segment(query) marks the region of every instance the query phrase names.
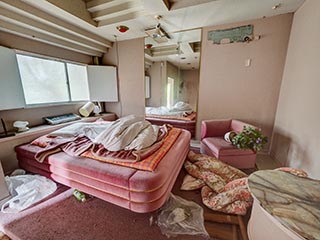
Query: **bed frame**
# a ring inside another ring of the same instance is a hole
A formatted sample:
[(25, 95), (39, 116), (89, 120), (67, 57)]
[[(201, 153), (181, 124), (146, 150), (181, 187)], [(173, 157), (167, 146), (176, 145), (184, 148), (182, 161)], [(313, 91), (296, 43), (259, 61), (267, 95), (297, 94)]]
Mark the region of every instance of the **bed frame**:
[(172, 188), (182, 166), (189, 151), (190, 139), (190, 132), (183, 130), (173, 145), (160, 162), (154, 172), (145, 171), (98, 161), (87, 158), (79, 157), (72, 157), (63, 152), (53, 154), (46, 158), (43, 163), (37, 162), (34, 157), (35, 153), (39, 150), (39, 147), (33, 145), (27, 144), (16, 147), (17, 158), (19, 162), (20, 167), (30, 172), (40, 174), (50, 178), (57, 182), (70, 187), (75, 188), (109, 202), (128, 209), (132, 211), (142, 213), (154, 211), (162, 206), (165, 202)]
[(152, 124), (156, 125), (161, 126), (164, 124), (169, 124), (176, 128), (179, 128), (184, 129), (190, 132), (192, 138), (195, 137), (196, 121), (194, 120), (182, 120), (178, 119), (160, 118), (146, 116), (146, 118), (144, 118)]

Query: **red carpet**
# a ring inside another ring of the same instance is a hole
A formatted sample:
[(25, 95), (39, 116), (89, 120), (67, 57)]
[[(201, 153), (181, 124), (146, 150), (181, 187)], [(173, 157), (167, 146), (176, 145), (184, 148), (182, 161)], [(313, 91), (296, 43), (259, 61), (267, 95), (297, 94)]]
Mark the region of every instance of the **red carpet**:
[[(83, 203), (78, 202), (72, 195), (72, 190), (62, 186), (57, 191), (54, 196), (18, 214), (6, 214), (0, 213), (0, 230), (7, 234), (12, 239), (31, 240), (44, 240), (48, 239), (55, 240), (65, 240), (63, 239), (74, 240), (86, 239), (95, 240), (117, 240), (128, 239), (133, 240), (137, 239), (167, 240), (168, 238), (161, 233), (159, 227), (154, 224), (150, 227), (149, 220), (151, 216), (157, 219), (157, 213), (138, 214), (99, 199), (93, 198)], [(194, 236), (180, 235), (172, 239), (180, 240), (183, 239), (205, 239), (200, 236)], [(179, 188), (180, 183), (176, 182), (175, 191)], [(197, 193), (190, 193), (192, 195)]]

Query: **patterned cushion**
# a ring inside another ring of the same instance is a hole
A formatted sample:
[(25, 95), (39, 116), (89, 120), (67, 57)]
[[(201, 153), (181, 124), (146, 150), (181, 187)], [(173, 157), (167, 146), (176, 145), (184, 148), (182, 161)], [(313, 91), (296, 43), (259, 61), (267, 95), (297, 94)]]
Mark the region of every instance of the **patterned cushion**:
[(201, 154), (196, 154), (190, 151), (188, 157), (190, 161), (186, 161), (184, 166), (188, 173), (193, 177), (201, 180), (207, 185), (202, 188), (201, 193), (203, 203), (209, 208), (213, 210), (228, 213), (241, 215), (245, 215), (247, 210), (252, 204), (253, 200), (247, 186), (247, 175), (241, 171), (218, 160), (216, 158)]
[(188, 174), (186, 174), (183, 180), (183, 182), (180, 188), (180, 190), (194, 190), (202, 188), (206, 184), (203, 181), (203, 180), (195, 178)]
[(201, 194), (203, 203), (209, 208), (213, 210), (231, 214), (244, 215), (246, 214), (248, 208), (252, 206), (253, 200), (251, 195), (246, 186), (242, 186), (231, 189), (218, 194), (216, 194), (208, 187), (206, 186), (202, 188)]

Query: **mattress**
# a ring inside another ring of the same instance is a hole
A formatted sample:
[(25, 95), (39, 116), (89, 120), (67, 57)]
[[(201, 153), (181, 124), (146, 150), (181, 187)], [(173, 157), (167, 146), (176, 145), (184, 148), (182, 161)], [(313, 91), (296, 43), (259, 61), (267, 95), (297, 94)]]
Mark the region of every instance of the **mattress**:
[(145, 171), (107, 163), (101, 162), (87, 158), (79, 157), (73, 157), (61, 152), (53, 154), (46, 158), (44, 162), (40, 163), (35, 160), (34, 155), (40, 148), (31, 144), (27, 144), (16, 147), (16, 152), (20, 167), (30, 172), (40, 174), (50, 178), (57, 182), (70, 187), (79, 189), (81, 191), (130, 210), (136, 212), (144, 213), (154, 211), (163, 205), (167, 198), (172, 188), (187, 155), (189, 150), (190, 140), (190, 132), (183, 130), (173, 145), (160, 162), (154, 172)]
[(195, 137), (196, 121), (194, 120), (184, 120), (172, 119), (160, 118), (150, 117), (146, 117), (146, 120), (155, 125), (161, 126), (165, 124), (169, 124), (176, 128), (179, 128), (184, 129), (190, 132), (191, 133), (191, 137)]

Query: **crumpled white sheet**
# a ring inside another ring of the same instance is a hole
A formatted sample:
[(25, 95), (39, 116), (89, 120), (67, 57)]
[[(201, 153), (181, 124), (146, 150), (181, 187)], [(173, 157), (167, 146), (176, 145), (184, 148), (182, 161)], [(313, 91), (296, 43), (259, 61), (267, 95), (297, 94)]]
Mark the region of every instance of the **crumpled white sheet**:
[(56, 191), (57, 187), (56, 183), (49, 179), (45, 177), (38, 175), (18, 175), (16, 176), (6, 176), (5, 180), (8, 186), (8, 189), (12, 197), (12, 198), (3, 204), (1, 208), (1, 212), (6, 213), (16, 213), (21, 211), (27, 208), (37, 202), (43, 199), (51, 194)]

